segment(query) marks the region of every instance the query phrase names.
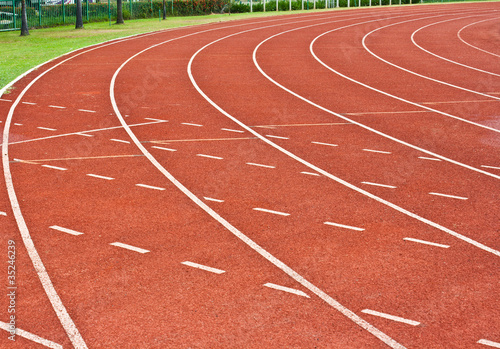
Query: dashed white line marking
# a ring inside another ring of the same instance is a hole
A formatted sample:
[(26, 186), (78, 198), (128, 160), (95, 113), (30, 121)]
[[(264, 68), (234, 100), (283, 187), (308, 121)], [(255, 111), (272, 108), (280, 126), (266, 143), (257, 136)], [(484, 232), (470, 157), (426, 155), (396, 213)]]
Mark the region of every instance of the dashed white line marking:
[(415, 242), (417, 243), (424, 244), (437, 247), (445, 248), (449, 248), (450, 246), (448, 245), (440, 244), (423, 240), (411, 238), (407, 238), (407, 237), (402, 240)]
[(0, 211), (0, 215), (3, 216), (7, 216), (7, 213), (2, 211)]
[(156, 146), (152, 146), (152, 148), (157, 149), (168, 151), (173, 152), (178, 151), (175, 149), (168, 148)]
[(335, 147), (339, 146), (337, 144), (333, 144), (321, 142), (312, 141), (311, 143), (319, 145), (323, 145), (328, 146)]
[(469, 198), (465, 197), (458, 196), (446, 194), (431, 192), (428, 194), (432, 195), (444, 197), (458, 199), (462, 200), (466, 200)]
[(95, 136), (90, 134), (84, 133), (74, 133), (77, 135), (87, 137), (93, 137)]
[(144, 184), (136, 184), (136, 186), (137, 186), (150, 189), (158, 190), (162, 191), (166, 189), (165, 188), (153, 186), (148, 185)]
[(149, 250), (144, 249), (130, 245), (119, 242), (110, 243), (110, 245), (114, 246), (119, 247), (137, 252), (144, 254), (150, 252)]
[(208, 197), (204, 197), (205, 200), (214, 202), (223, 203), (224, 201), (225, 200), (216, 199)]
[(12, 102), (12, 100), (2, 99), (0, 99), (0, 101), (11, 102)]
[(181, 262), (181, 264), (195, 268), (203, 270), (217, 274), (221, 274), (226, 272), (223, 270), (199, 264), (187, 261), (183, 261), (185, 262)]
[[(15, 331), (16, 335), (20, 336), (32, 341), (43, 345), (49, 348), (54, 349), (63, 349), (63, 346), (49, 340), (43, 338), (19, 328), (15, 328)], [(0, 320), (0, 328), (10, 333), (10, 326), (8, 323), (2, 322)]]
[(130, 144), (130, 142), (125, 140), (115, 139), (110, 139), (110, 141), (118, 142), (123, 143)]
[(66, 109), (66, 107), (61, 106), (49, 105), (48, 107), (60, 109)]
[(253, 208), (253, 210), (269, 213), (277, 215), (285, 216), (289, 216), (291, 214), (278, 211), (270, 210), (262, 208)]
[(489, 341), (491, 340), (481, 339), (476, 343), (481, 344), (496, 348), (500, 348), (500, 343), (491, 341)]
[(207, 158), (214, 159), (222, 160), (223, 158), (221, 157), (209, 155), (203, 154), (196, 154), (196, 156), (203, 157)]
[(38, 165), (38, 163), (24, 160), (14, 158), (13, 160), (17, 162), (25, 163), (29, 164), (33, 164)]
[(93, 174), (86, 174), (87, 176), (101, 179), (110, 180), (114, 180), (115, 178), (99, 175)]
[(420, 159), (435, 161), (442, 161), (441, 159), (428, 157), (417, 157)]
[(165, 120), (153, 118), (145, 118), (143, 119), (148, 120), (162, 122), (168, 122), (168, 120)]
[(274, 166), (266, 165), (254, 163), (245, 163), (248, 165), (262, 167), (267, 168), (271, 168), (273, 169), (277, 167)]
[(376, 183), (370, 182), (361, 182), (361, 183), (369, 185), (382, 187), (394, 189), (398, 187), (390, 185)]
[(78, 109), (78, 111), (83, 112), (92, 113), (96, 113), (96, 111), (83, 109)]
[(197, 127), (201, 127), (204, 126), (200, 124), (188, 123), (180, 123), (183, 125), (193, 126)]
[(369, 149), (362, 149), (363, 151), (376, 153), (387, 154), (392, 154), (392, 152), (384, 151)]
[(76, 236), (81, 235), (83, 235), (83, 233), (70, 229), (62, 227), (55, 225), (54, 226), (50, 226), (49, 228), (63, 232)]
[(305, 171), (300, 172), (303, 174), (315, 176), (320, 176), (320, 174), (316, 173), (309, 172)]
[(286, 137), (271, 135), (266, 135), (266, 137), (278, 139), (288, 140), (290, 138)]
[(30, 105), (35, 105), (38, 103), (26, 102), (22, 102), (23, 104)]
[(225, 128), (221, 128), (221, 130), (231, 132), (239, 133), (243, 133), (246, 131), (240, 130), (229, 129)]
[(23, 126), (23, 124), (19, 123), (14, 123), (15, 126)]
[(484, 168), (495, 169), (500, 170), (500, 167), (493, 166), (482, 165), (480, 166)]
[(417, 326), (421, 323), (413, 320), (410, 320), (400, 317), (372, 310), (368, 309), (365, 309), (360, 312), (380, 317), (399, 322), (407, 324), (414, 326)]
[(267, 283), (263, 285), (265, 286), (274, 289), (290, 293), (308, 298), (310, 298), (311, 297), (302, 291), (287, 287), (278, 285), (271, 283)]
[(47, 165), (42, 165), (42, 167), (58, 170), (62, 171), (66, 171), (68, 169), (66, 168), (59, 167), (55, 166)]
[(342, 224), (330, 222), (324, 222), (325, 225), (327, 225), (344, 228), (357, 231), (363, 231), (366, 229), (362, 228), (356, 227)]
[(38, 129), (52, 131), (57, 131), (57, 129), (50, 128), (44, 127), (37, 127)]

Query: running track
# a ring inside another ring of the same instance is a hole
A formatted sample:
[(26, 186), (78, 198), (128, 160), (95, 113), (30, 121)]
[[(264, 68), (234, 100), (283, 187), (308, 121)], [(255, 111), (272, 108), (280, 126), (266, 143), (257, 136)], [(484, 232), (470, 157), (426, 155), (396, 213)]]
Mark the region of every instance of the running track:
[[(1, 186), (2, 254), (7, 261), (8, 240), (16, 241), (16, 342), (10, 341), (5, 330), (0, 338), (0, 346), (18, 348), (386, 348), (500, 348), (499, 260), (500, 256), (500, 86), (499, 3), (484, 3), (361, 9), (272, 17), (183, 28), (117, 40), (75, 52), (45, 64), (16, 83), (14, 91), (0, 98), (5, 186)], [(7, 296), (0, 301), (2, 327), (9, 321)], [(1, 274), (7, 284), (6, 266)]]

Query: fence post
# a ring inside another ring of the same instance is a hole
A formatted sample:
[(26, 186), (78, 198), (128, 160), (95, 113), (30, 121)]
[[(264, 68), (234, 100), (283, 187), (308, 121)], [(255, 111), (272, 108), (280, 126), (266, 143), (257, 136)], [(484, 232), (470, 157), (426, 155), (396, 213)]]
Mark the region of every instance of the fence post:
[(13, 18), (14, 30), (16, 27), (16, 20), (15, 5), (15, 0), (12, 0), (12, 4)]
[(110, 4), (110, 0), (108, 0), (108, 15), (109, 25), (111, 25), (111, 11)]
[(87, 13), (86, 18), (87, 16), (87, 22), (89, 22), (89, 0), (86, 0), (86, 9)]
[(253, 10), (253, 0), (250, 0), (250, 11), (252, 14)]
[(62, 0), (62, 4), (63, 20), (63, 25), (65, 22), (65, 8), (64, 4), (65, 6), (64, 1), (66, 0)]
[(130, 19), (132, 19), (132, 0), (129, 0), (129, 5)]
[(42, 22), (41, 7), (41, 0), (38, 0), (39, 16), (39, 25), (41, 28)]

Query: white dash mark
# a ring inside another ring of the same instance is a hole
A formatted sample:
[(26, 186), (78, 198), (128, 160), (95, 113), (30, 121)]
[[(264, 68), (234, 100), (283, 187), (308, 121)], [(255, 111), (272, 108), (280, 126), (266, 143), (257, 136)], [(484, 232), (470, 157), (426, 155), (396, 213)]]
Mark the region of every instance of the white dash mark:
[(500, 167), (493, 166), (482, 165), (480, 166), (484, 168), (495, 169), (500, 170)]
[(25, 163), (29, 164), (33, 164), (38, 165), (38, 163), (24, 160), (14, 158), (13, 160), (17, 162)]
[(339, 145), (335, 144), (331, 144), (329, 143), (317, 142), (314, 141), (312, 142), (311, 143), (319, 145), (323, 145), (327, 146), (336, 147)]
[(274, 289), (290, 293), (308, 298), (310, 298), (311, 297), (302, 291), (287, 287), (278, 285), (271, 283), (267, 283), (263, 285), (265, 286)]
[(481, 344), (496, 348), (500, 348), (500, 343), (491, 341), (489, 341), (491, 340), (481, 339), (476, 343)]
[(145, 118), (145, 120), (155, 121), (162, 122), (168, 122), (168, 120), (157, 119), (153, 118)]
[(271, 135), (266, 135), (266, 137), (278, 139), (288, 140), (290, 138), (286, 137)]
[(216, 199), (208, 197), (204, 197), (205, 200), (214, 202), (223, 203), (224, 201), (225, 200)]
[(130, 144), (130, 142), (125, 140), (115, 139), (110, 139), (110, 141), (119, 142), (123, 143)]
[(0, 211), (0, 215), (3, 216), (7, 216), (7, 213), (2, 211)]
[(418, 239), (410, 238), (405, 238), (402, 240), (410, 241), (414, 242), (428, 245), (438, 247), (445, 248), (449, 248), (450, 246), (427, 241)]
[(198, 154), (195, 156), (203, 157), (207, 158), (216, 159), (222, 160), (223, 158), (221, 157), (209, 155), (203, 154)]
[(110, 180), (114, 180), (114, 178), (110, 177), (104, 176), (93, 174), (86, 174), (87, 176), (101, 179)]
[(66, 107), (51, 105), (48, 106), (52, 108), (62, 109), (66, 109)]
[(231, 132), (242, 133), (246, 132), (242, 130), (237, 130), (224, 128), (221, 128), (221, 130)]
[[(27, 339), (45, 346), (52, 349), (63, 349), (63, 346), (49, 340), (43, 338), (19, 328), (15, 328), (15, 331), (16, 335), (23, 337)], [(10, 333), (11, 327), (10, 329), (10, 324), (5, 323), (0, 321), (0, 328)]]
[(42, 167), (53, 169), (59, 170), (61, 171), (65, 171), (68, 169), (66, 168), (59, 167), (55, 166), (47, 165), (42, 165)]
[(223, 270), (199, 264), (187, 261), (183, 261), (185, 262), (181, 262), (181, 264), (195, 268), (203, 270), (217, 274), (221, 274), (226, 272)]
[(317, 173), (307, 172), (308, 171), (304, 171), (300, 173), (314, 176), (319, 176), (321, 175)]
[(245, 163), (248, 165), (261, 167), (268, 168), (273, 168), (274, 170), (275, 166), (266, 165), (254, 163)]
[(178, 151), (175, 149), (168, 148), (156, 146), (152, 146), (152, 148), (157, 149), (168, 151), (173, 152)]
[(431, 192), (428, 194), (432, 195), (444, 197), (458, 199), (462, 200), (466, 200), (469, 198), (465, 197), (458, 196), (446, 194)]
[(370, 182), (361, 182), (361, 183), (369, 185), (382, 187), (395, 189), (396, 188), (398, 187), (390, 185), (376, 183)]
[(38, 103), (26, 102), (22, 102), (23, 104), (30, 105), (35, 105)]
[(148, 185), (144, 184), (136, 184), (136, 186), (137, 186), (145, 188), (157, 190), (161, 190), (161, 191), (165, 190), (165, 188), (153, 186)]
[(180, 123), (183, 125), (194, 126), (198, 127), (202, 127), (204, 125), (199, 124), (189, 123)]
[(19, 123), (14, 123), (15, 126), (23, 126), (23, 124)]
[(52, 131), (57, 131), (57, 129), (50, 128), (44, 127), (37, 127), (38, 129)]
[(96, 111), (83, 109), (78, 109), (78, 111), (83, 112), (92, 113), (96, 113)]
[(357, 231), (363, 231), (366, 229), (362, 228), (356, 227), (342, 224), (330, 222), (324, 222), (325, 225), (327, 225), (344, 228)]
[(93, 135), (85, 133), (76, 133), (76, 135), (88, 137), (93, 137)]
[[(11, 102), (12, 102), (12, 100), (2, 99), (0, 99), (0, 101)], [(23, 103), (24, 103), (24, 102), (23, 101)]]
[(442, 160), (437, 158), (423, 157), (417, 157), (420, 159), (435, 161), (442, 161)]
[(114, 246), (119, 247), (137, 252), (144, 254), (150, 252), (149, 250), (144, 249), (133, 246), (126, 244), (118, 242), (110, 243), (110, 245)]
[(392, 152), (384, 151), (369, 149), (362, 149), (363, 151), (376, 153), (387, 154), (392, 154)]
[(73, 235), (77, 236), (79, 235), (83, 235), (83, 233), (70, 229), (54, 225), (55, 226), (50, 226), (49, 228), (63, 232)]
[(291, 214), (278, 211), (271, 210), (260, 208), (253, 208), (253, 210), (269, 213), (277, 215), (285, 216), (289, 216)]
[(410, 320), (400, 317), (383, 313), (368, 309), (365, 309), (361, 312), (368, 314), (380, 317), (399, 322), (407, 324), (414, 326), (417, 326), (421, 323), (413, 320)]

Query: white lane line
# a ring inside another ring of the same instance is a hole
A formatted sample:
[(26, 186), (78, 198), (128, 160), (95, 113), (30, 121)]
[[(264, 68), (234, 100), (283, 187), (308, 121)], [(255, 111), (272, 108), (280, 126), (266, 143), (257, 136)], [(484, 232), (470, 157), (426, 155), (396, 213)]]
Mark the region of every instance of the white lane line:
[(222, 160), (223, 158), (221, 157), (209, 155), (203, 154), (196, 154), (196, 156), (203, 157), (207, 158), (214, 159)]
[(150, 189), (158, 190), (162, 191), (166, 189), (165, 188), (153, 186), (148, 185), (144, 184), (136, 184), (136, 186), (137, 186)]
[(441, 159), (428, 157), (417, 157), (420, 159), (435, 161), (442, 161)]
[(123, 248), (126, 249), (144, 254), (150, 252), (149, 250), (144, 249), (130, 245), (119, 242), (113, 242), (115, 243), (110, 243), (110, 245)]
[(316, 173), (309, 172), (305, 171), (300, 172), (303, 174), (315, 176), (320, 176), (320, 174)]
[(8, 102), (12, 102), (12, 100), (4, 99), (0, 99), (0, 101)]
[(267, 168), (271, 168), (273, 169), (277, 167), (274, 166), (266, 165), (255, 163), (245, 163), (248, 165)]
[(58, 170), (62, 171), (66, 171), (68, 169), (66, 168), (59, 167), (55, 166), (47, 165), (42, 165), (42, 167)]
[(274, 289), (290, 293), (304, 297), (309, 298), (311, 297), (302, 291), (287, 287), (271, 283), (267, 283), (263, 285), (265, 286)]
[(330, 222), (324, 222), (325, 225), (327, 225), (344, 228), (357, 231), (363, 231), (366, 229), (357, 227), (346, 225)]
[(180, 123), (183, 125), (193, 126), (197, 127), (201, 127), (204, 126), (200, 124), (188, 123)]
[(500, 343), (491, 341), (489, 341), (491, 340), (481, 339), (476, 343), (481, 344), (496, 348), (500, 348)]
[(54, 226), (50, 226), (49, 228), (63, 232), (76, 236), (83, 235), (83, 233), (70, 229), (62, 227), (55, 225)]
[(99, 175), (93, 174), (86, 174), (87, 176), (101, 179), (110, 180), (114, 180), (115, 178)]
[(328, 146), (335, 147), (339, 146), (337, 144), (333, 144), (321, 142), (312, 141), (311, 143), (319, 145), (323, 145)]
[(204, 197), (205, 200), (219, 203), (223, 203), (224, 201), (225, 200), (216, 199), (208, 197)]
[(225, 128), (221, 128), (221, 130), (231, 132), (239, 133), (243, 133), (246, 131), (241, 130), (229, 129)]
[(183, 261), (185, 262), (181, 262), (181, 264), (195, 268), (210, 272), (217, 274), (221, 274), (226, 272), (223, 270), (211, 267), (210, 267), (196, 263), (191, 262), (187, 261)]
[(407, 324), (414, 326), (417, 326), (421, 323), (413, 320), (410, 320), (400, 317), (380, 312), (368, 309), (365, 309), (360, 312), (380, 317), (399, 322)]
[(110, 139), (110, 141), (118, 142), (123, 143), (130, 144), (130, 141), (123, 140), (117, 139)]
[(253, 208), (253, 210), (258, 211), (269, 213), (277, 215), (285, 216), (289, 216), (291, 214), (278, 211), (270, 210), (262, 208)]
[(38, 129), (52, 131), (57, 131), (57, 129), (50, 128), (44, 127), (37, 127)]
[(394, 189), (398, 187), (390, 185), (376, 183), (370, 182), (361, 182), (361, 183), (374, 186), (378, 186), (381, 187)]
[(3, 216), (7, 216), (7, 213), (2, 211), (0, 211), (0, 215)]
[(428, 193), (431, 195), (432, 195), (444, 197), (458, 199), (462, 200), (466, 200), (469, 198), (465, 197), (458, 196), (452, 195), (439, 193), (433, 192)]
[(60, 109), (66, 109), (66, 107), (51, 105), (48, 106), (48, 107)]
[(30, 161), (13, 158), (15, 159), (12, 159), (16, 162), (31, 164), (39, 165), (38, 164), (38, 163)]
[[(49, 340), (43, 338), (19, 328), (15, 328), (15, 334), (37, 343), (41, 344), (49, 348), (54, 349), (63, 349), (63, 346)], [(11, 331), (10, 324), (0, 321), (0, 328), (8, 332), (10, 332)]]
[(35, 105), (38, 103), (26, 102), (22, 102), (22, 104), (31, 105)]
[(152, 146), (152, 148), (162, 150), (173, 152), (178, 151), (175, 149), (168, 148), (156, 146)]
[(424, 244), (437, 247), (445, 248), (449, 248), (450, 246), (427, 241), (418, 239), (411, 238), (405, 237), (407, 238), (403, 238), (403, 240), (408, 241), (414, 242), (422, 244)]
[(458, 31), (457, 35), (460, 40), (467, 45), (473, 48), (488, 54), (493, 55), (497, 57), (500, 57), (500, 55), (480, 48), (469, 43), (464, 40), (461, 35), (461, 32), (465, 29), (473, 25), (487, 21), (496, 20), (498, 19), (496, 18), (488, 18), (490, 19), (482, 20), (477, 22), (471, 23), (465, 26)]
[(84, 133), (74, 133), (77, 135), (87, 137), (94, 137), (93, 135)]
[(145, 118), (143, 119), (153, 121), (164, 122), (168, 122), (168, 120), (165, 120), (153, 118)]
[(23, 126), (23, 124), (19, 123), (14, 123), (15, 126)]
[(78, 111), (83, 112), (91, 113), (95, 113), (97, 112), (93, 110), (79, 109), (78, 110)]
[(482, 165), (480, 166), (484, 168), (495, 169), (500, 170), (500, 167), (495, 166)]
[(369, 149), (362, 149), (363, 151), (376, 153), (387, 154), (392, 154), (392, 152), (384, 151)]
[(270, 135), (266, 135), (266, 137), (278, 139), (288, 140), (290, 138), (281, 136)]

